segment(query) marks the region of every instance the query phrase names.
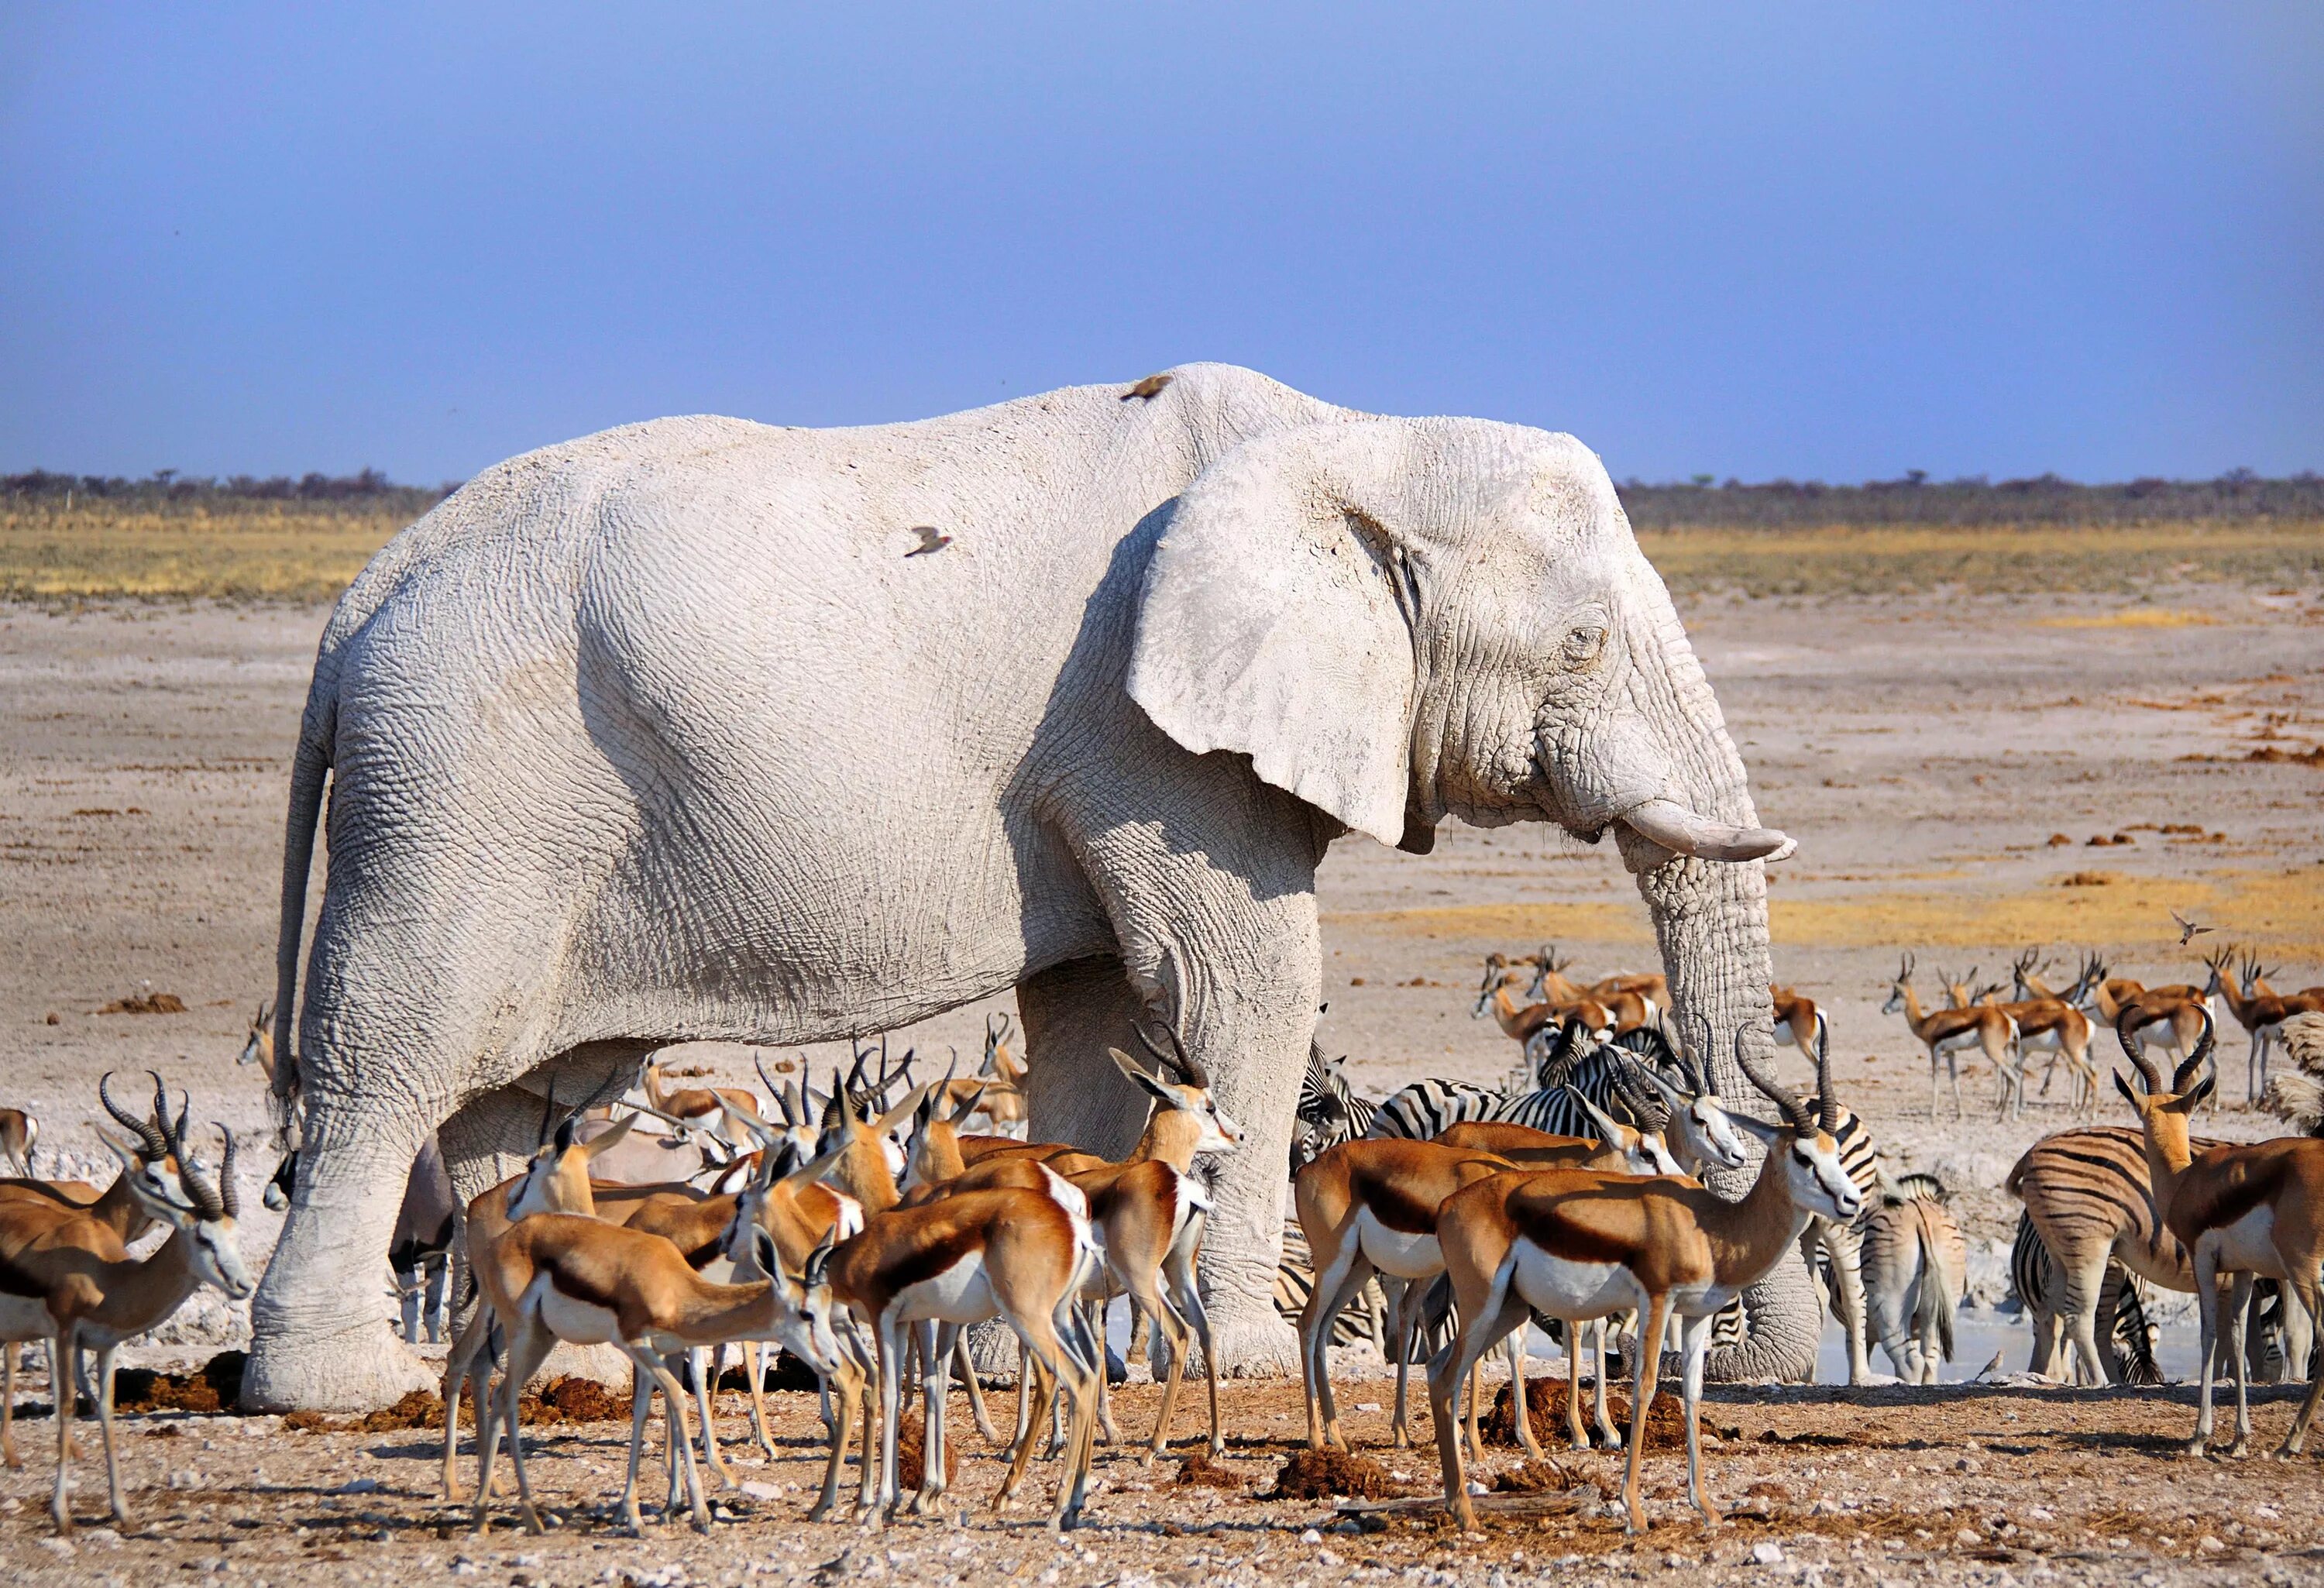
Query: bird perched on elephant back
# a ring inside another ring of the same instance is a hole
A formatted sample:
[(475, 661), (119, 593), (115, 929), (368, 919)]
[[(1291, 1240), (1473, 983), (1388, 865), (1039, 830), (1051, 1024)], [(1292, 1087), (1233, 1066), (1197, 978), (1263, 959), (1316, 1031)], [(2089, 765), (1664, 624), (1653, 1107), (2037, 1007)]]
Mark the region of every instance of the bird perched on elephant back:
[[(424, 1382), (421, 1368), (353, 1321), (410, 1153), (436, 1125), (462, 1196), (512, 1173), (551, 1076), (572, 1095), (632, 1071), (643, 1052), (681, 1039), (794, 1045), (896, 1028), (1013, 987), (1026, 1034), (1031, 1134), (1119, 1156), (1143, 1111), (1105, 1057), (1148, 1018), (1168, 1025), (1251, 1137), (1216, 1173), (1204, 1270), (1222, 1365), (1265, 1372), (1296, 1361), (1292, 1334), (1272, 1305), (1283, 1165), (1321, 984), (1314, 874), (1329, 845), (1352, 834), (1424, 854), (1448, 814), (1487, 826), (1533, 819), (1615, 842), (1653, 917), (1676, 1007), (1766, 1043), (1765, 859), (1790, 841), (1757, 826), (1744, 768), (1665, 589), (1634, 540), (1605, 467), (1573, 437), (1481, 420), (1382, 417), (1331, 405), (1241, 368), (1193, 365), (1140, 383), (1078, 387), (920, 422), (826, 431), (703, 417), (654, 420), (547, 448), (486, 470), (383, 549), (342, 598), (323, 635), (292, 767), (279, 955), (278, 1084), (302, 1088), (318, 1145), (257, 1306), (245, 1399), (254, 1405), (362, 1406)], [(1779, 1371), (1813, 1349), (1813, 1302), (1797, 1279), (1756, 1310), (1757, 1364)], [(330, 792), (327, 891), (300, 993), (300, 929), (325, 784)]]

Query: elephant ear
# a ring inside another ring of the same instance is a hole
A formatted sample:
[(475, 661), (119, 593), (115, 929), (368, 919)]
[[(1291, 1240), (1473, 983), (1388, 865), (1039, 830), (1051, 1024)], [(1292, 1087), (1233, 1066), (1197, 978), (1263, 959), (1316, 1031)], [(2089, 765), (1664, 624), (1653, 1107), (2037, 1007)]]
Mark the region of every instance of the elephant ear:
[(1388, 845), (1403, 843), (1411, 777), (1417, 589), (1409, 548), (1389, 526), (1401, 519), (1398, 478), (1408, 442), (1405, 420), (1368, 420), (1296, 427), (1249, 440), (1212, 464), (1181, 495), (1146, 572), (1129, 684), (1130, 695), (1163, 731), (1192, 753), (1229, 751), (1249, 754), (1258, 777)]

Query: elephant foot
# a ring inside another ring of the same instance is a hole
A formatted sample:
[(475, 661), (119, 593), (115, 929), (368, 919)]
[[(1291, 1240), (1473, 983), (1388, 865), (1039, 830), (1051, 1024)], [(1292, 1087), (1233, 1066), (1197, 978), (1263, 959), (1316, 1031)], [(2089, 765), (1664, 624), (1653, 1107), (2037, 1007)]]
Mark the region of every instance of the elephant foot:
[(1255, 1308), (1232, 1310), (1221, 1306), (1213, 1317), (1213, 1343), (1220, 1377), (1248, 1378), (1296, 1377), (1300, 1363), (1297, 1330), (1269, 1304)]
[(254, 1341), (243, 1381), (239, 1405), (250, 1412), (285, 1412), (300, 1409), (342, 1413), (365, 1412), (390, 1407), (413, 1390), (435, 1391), (441, 1388), (442, 1371), (424, 1362), (399, 1339), (367, 1326), (359, 1330), (324, 1334), (262, 1333)]

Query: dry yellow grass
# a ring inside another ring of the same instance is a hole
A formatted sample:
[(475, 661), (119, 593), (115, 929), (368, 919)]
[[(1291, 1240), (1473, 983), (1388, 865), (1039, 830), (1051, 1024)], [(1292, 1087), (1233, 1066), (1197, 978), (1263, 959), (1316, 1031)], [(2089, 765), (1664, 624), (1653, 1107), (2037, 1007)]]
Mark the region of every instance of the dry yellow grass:
[[(1833, 948), (1973, 948), (2043, 942), (2093, 943), (2125, 947), (2175, 947), (2179, 936), (2169, 917), (2173, 909), (2217, 925), (2222, 937), (2273, 954), (2324, 958), (2324, 868), (2313, 865), (2281, 872), (2228, 868), (2195, 879), (2149, 878), (2102, 872), (2105, 882), (2070, 887), (2052, 883), (2016, 891), (1874, 888), (1826, 896), (1787, 897), (1780, 888), (1769, 904), (1771, 937), (1779, 946)], [(1525, 943), (1566, 938), (1627, 944), (1651, 944), (1651, 929), (1641, 903), (1629, 900), (1497, 904), (1326, 915), (1326, 926), (1464, 940)]]
[[(2201, 580), (2300, 584), (2324, 579), (2324, 522), (2269, 522), (2082, 528), (1903, 526), (1803, 530), (1694, 529), (1645, 531), (1638, 539), (1673, 587), (1683, 593), (1737, 588), (1756, 595), (1875, 594), (1951, 587), (1984, 592), (2133, 590), (2157, 581)], [(0, 598), (54, 605), (107, 598), (319, 601), (333, 598), (405, 519), (375, 504), (245, 501), (227, 509), (132, 509), (99, 499), (63, 512), (53, 503), (0, 509)], [(2068, 621), (2077, 625), (2169, 627), (2202, 620), (2197, 614), (2133, 611)]]
[(56, 605), (92, 599), (196, 599), (318, 602), (336, 598), (369, 559), (405, 522), (401, 514), (286, 503), (253, 503), (231, 513), (123, 512), (103, 503), (66, 512), (45, 508), (0, 511), (0, 598)]
[(1937, 525), (1794, 530), (1695, 529), (1642, 532), (1638, 540), (1674, 591), (1738, 589), (1752, 595), (1880, 594), (1950, 588), (1984, 593), (2129, 591), (2154, 582), (2199, 581), (2301, 584), (2324, 577), (2324, 522), (2257, 521), (2090, 527), (1960, 528)]
[(2211, 614), (2190, 610), (2141, 607), (2132, 607), (2107, 614), (2060, 616), (2039, 620), (2038, 626), (2073, 629), (2125, 628), (2172, 629), (2216, 624), (2218, 620)]

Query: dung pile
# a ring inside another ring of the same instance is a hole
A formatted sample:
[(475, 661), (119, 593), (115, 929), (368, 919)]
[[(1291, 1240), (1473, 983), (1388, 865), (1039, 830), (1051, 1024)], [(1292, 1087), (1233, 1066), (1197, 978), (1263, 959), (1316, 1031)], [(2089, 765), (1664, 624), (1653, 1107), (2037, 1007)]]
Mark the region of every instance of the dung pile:
[(1406, 1492), (1379, 1463), (1370, 1457), (1336, 1450), (1296, 1449), (1279, 1471), (1275, 1490), (1262, 1498), (1272, 1500), (1380, 1499), (1396, 1497)]
[[(1561, 1380), (1530, 1379), (1526, 1385), (1528, 1417), (1536, 1442), (1554, 1447), (1564, 1445), (1568, 1436), (1565, 1417), (1567, 1386)], [(1646, 1449), (1683, 1449), (1684, 1424), (1682, 1401), (1677, 1395), (1658, 1394), (1647, 1409)], [(1509, 1386), (1504, 1381), (1480, 1427), (1489, 1445), (1515, 1445), (1517, 1441)], [(1620, 1390), (1609, 1390), (1609, 1409), (1617, 1428), (1627, 1437), (1629, 1426), (1629, 1401)], [(1582, 1408), (1585, 1430), (1591, 1423), (1594, 1399), (1585, 1386), (1585, 1403)]]

